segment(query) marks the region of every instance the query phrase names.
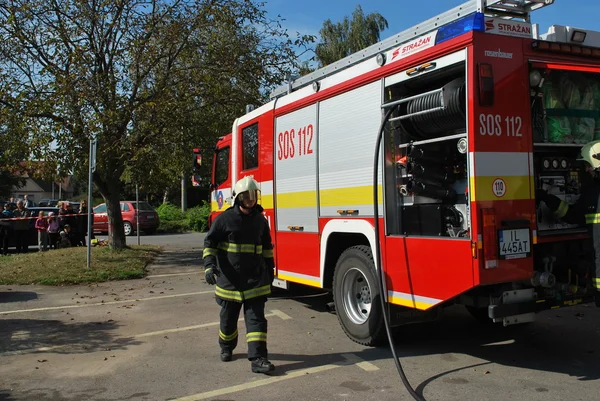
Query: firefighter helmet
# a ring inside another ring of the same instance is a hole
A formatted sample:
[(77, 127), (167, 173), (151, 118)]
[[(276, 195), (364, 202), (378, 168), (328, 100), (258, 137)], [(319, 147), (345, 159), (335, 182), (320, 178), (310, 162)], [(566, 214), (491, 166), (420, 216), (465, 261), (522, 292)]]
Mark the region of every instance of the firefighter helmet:
[(594, 169), (598, 169), (600, 166), (600, 140), (590, 142), (582, 147), (580, 156), (577, 160), (585, 161), (591, 165)]
[(242, 196), (248, 200), (258, 200), (258, 193), (260, 190), (258, 182), (251, 177), (247, 176), (241, 179), (235, 184), (233, 194), (235, 198)]

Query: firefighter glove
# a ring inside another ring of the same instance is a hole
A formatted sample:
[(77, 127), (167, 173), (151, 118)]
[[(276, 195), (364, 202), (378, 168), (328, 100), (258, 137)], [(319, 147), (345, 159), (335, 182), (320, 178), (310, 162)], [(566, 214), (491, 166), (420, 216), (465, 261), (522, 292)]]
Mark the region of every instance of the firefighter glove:
[(217, 280), (217, 278), (220, 274), (218, 270), (215, 266), (208, 266), (205, 270), (205, 278), (206, 282), (210, 285), (215, 285)]

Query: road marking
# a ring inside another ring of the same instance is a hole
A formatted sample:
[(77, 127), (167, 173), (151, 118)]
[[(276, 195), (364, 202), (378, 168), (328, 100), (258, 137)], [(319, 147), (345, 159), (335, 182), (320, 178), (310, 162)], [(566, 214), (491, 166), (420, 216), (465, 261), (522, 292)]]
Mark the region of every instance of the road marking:
[(288, 372), (283, 376), (275, 376), (260, 380), (242, 384), (225, 388), (183, 397), (172, 400), (175, 401), (195, 401), (208, 399), (214, 397), (225, 395), (258, 387), (276, 383), (282, 381), (317, 373), (341, 367), (338, 365), (329, 364), (321, 366)]
[[(142, 338), (167, 334), (209, 327), (213, 326), (217, 326), (221, 323), (218, 321), (197, 325), (188, 326), (172, 329), (168, 329), (129, 336), (125, 337)], [(78, 346), (84, 348), (87, 344), (77, 343), (72, 344), (66, 344), (28, 349), (24, 350), (8, 351), (1, 353), (0, 355), (5, 356), (22, 355), (31, 353), (53, 351), (51, 350), (67, 347), (74, 347)], [(292, 318), (288, 315), (278, 310), (273, 310), (272, 313), (265, 314), (265, 317), (272, 317), (276, 316), (281, 318), (283, 320), (288, 320)], [(20, 339), (22, 339), (29, 335), (29, 332), (25, 331), (14, 332), (13, 335), (18, 334)], [(238, 320), (239, 323), (244, 321), (243, 317)]]
[[(214, 326), (218, 326), (220, 323), (218, 320), (217, 322), (213, 322), (197, 325), (189, 326), (173, 329), (168, 329), (159, 331), (140, 334), (133, 337), (135, 338), (140, 338), (163, 334), (196, 329)], [(269, 314), (265, 314), (265, 317), (272, 317), (278, 315), (274, 313)], [(239, 318), (237, 322), (243, 322), (243, 318)]]
[[(322, 372), (350, 365), (358, 365), (357, 360), (372, 367), (364, 370), (379, 370), (375, 366), (363, 360), (354, 354), (340, 354), (347, 361), (334, 364), (330, 364), (288, 372), (285, 372), (283, 376), (274, 376), (260, 380), (233, 386), (211, 391), (174, 399), (171, 401), (198, 401), (229, 394), (254, 388), (272, 384), (282, 381)], [(360, 367), (364, 369), (361, 365)]]
[(279, 310), (271, 310), (271, 313), (279, 317), (283, 320), (288, 320), (292, 319), (290, 316)]
[(373, 364), (364, 360), (356, 355), (355, 354), (346, 353), (340, 355), (349, 361), (349, 362), (366, 371), (375, 371), (379, 370), (379, 368)]
[(163, 296), (150, 297), (146, 298), (138, 298), (126, 300), (113, 301), (92, 303), (88, 304), (83, 304), (59, 306), (52, 307), (38, 308), (27, 309), (8, 311), (4, 311), (0, 312), (0, 315), (4, 315), (20, 313), (44, 311), (55, 310), (70, 309), (88, 307), (95, 306), (99, 306), (119, 304), (155, 300), (160, 299), (164, 299), (181, 297), (197, 295), (208, 294), (214, 294), (214, 289), (209, 291), (204, 291), (180, 294), (167, 295)]
[(192, 275), (199, 274), (202, 272), (189, 272), (185, 273), (171, 273), (167, 274), (151, 275), (145, 277), (147, 278), (153, 278), (166, 277), (175, 276)]

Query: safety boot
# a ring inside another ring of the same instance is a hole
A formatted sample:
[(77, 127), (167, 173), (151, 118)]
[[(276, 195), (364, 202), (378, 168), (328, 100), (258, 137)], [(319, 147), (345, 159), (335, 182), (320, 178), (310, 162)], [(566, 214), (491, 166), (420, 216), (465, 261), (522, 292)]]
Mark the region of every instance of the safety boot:
[(232, 360), (232, 352), (227, 350), (222, 350), (220, 356), (221, 361), (224, 362), (228, 362)]
[(595, 297), (595, 302), (596, 306), (600, 308), (600, 291), (597, 291)]
[(257, 373), (267, 373), (272, 371), (276, 368), (275, 367), (266, 357), (260, 357), (251, 360), (251, 366), (252, 372)]

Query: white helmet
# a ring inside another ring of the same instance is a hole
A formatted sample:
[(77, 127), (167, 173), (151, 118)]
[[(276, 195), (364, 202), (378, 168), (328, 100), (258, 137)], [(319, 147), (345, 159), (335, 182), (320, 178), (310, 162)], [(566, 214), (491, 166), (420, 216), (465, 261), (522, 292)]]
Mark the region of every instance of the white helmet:
[(233, 194), (235, 198), (242, 197), (248, 200), (258, 200), (258, 193), (260, 190), (258, 182), (251, 177), (247, 176), (241, 179), (235, 184)]
[(591, 165), (594, 169), (598, 169), (600, 166), (600, 140), (590, 142), (582, 147), (580, 156), (577, 160), (585, 161)]

